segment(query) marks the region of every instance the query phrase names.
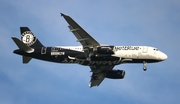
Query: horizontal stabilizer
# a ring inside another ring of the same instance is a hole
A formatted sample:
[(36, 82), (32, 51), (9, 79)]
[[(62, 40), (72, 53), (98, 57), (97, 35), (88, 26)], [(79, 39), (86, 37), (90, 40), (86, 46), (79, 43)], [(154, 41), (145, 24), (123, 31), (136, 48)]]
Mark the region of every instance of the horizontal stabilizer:
[(22, 55), (23, 61), (23, 63), (28, 63), (32, 58), (31, 57), (23, 56)]
[(29, 47), (26, 45), (21, 41), (17, 38), (16, 37), (12, 37), (13, 40), (19, 48), (19, 49), (27, 52), (27, 53), (31, 53), (34, 52), (34, 49), (30, 47)]

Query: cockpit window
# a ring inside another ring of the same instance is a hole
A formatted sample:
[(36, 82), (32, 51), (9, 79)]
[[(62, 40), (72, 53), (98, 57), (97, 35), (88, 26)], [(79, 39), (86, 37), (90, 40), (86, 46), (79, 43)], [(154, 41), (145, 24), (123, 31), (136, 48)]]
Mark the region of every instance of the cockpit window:
[(160, 50), (157, 49), (152, 49), (158, 51)]

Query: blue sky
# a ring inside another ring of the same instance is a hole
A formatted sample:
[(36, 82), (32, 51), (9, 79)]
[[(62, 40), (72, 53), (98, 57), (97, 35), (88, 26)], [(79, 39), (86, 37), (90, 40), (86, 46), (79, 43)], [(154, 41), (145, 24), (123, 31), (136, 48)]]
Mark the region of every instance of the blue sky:
[[(43, 0), (0, 0), (0, 49), (0, 104), (41, 104), (78, 103), (90, 104), (94, 103), (115, 104), (123, 103), (126, 104), (167, 104), (171, 103), (178, 104), (180, 103), (179, 95), (180, 97), (180, 66), (179, 62), (180, 54), (179, 42), (180, 36), (180, 0), (174, 0), (115, 0), (111, 1), (107, 0), (101, 1), (85, 0), (67, 1), (59, 0)], [(76, 65), (59, 64), (36, 60), (34, 58), (29, 64), (22, 64), (22, 58), (19, 56), (12, 53), (17, 47), (11, 39), (10, 37), (15, 36), (20, 38), (19, 26), (28, 26), (44, 45), (48, 46), (67, 45), (81, 45), (75, 40), (77, 40), (68, 29), (66, 21), (60, 16), (60, 12), (70, 15), (78, 23), (90, 34), (98, 41), (103, 44), (120, 45), (145, 45), (157, 47), (168, 55), (168, 59), (163, 62), (147, 65), (148, 69), (145, 73), (142, 69), (142, 64), (127, 64), (116, 66), (115, 69), (121, 69), (126, 71), (126, 77), (122, 80), (115, 80), (105, 79), (99, 87), (88, 88), (88, 86), (91, 74), (89, 68), (84, 66)]]

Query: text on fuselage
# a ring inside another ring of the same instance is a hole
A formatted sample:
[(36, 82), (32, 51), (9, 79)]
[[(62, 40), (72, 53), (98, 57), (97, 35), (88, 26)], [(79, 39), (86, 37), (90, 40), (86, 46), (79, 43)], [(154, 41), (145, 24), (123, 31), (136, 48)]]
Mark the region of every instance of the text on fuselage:
[(139, 46), (119, 46), (115, 47), (116, 51), (121, 50), (139, 50)]
[(51, 55), (65, 55), (65, 52), (51, 52)]
[(82, 64), (82, 66), (85, 61), (86, 63), (86, 65), (115, 65), (120, 64), (120, 60), (110, 61), (92, 61), (78, 60), (73, 60), (65, 59), (60, 63), (75, 63)]

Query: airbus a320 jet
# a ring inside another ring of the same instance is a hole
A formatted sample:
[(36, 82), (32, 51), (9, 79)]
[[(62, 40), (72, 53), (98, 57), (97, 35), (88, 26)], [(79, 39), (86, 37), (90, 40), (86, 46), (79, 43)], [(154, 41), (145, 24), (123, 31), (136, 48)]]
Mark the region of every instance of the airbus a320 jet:
[(23, 63), (27, 63), (33, 58), (52, 62), (68, 64), (78, 64), (88, 66), (90, 67), (92, 74), (89, 87), (98, 86), (99, 86), (102, 81), (106, 78), (117, 79), (123, 79), (125, 76), (125, 71), (123, 70), (118, 70), (113, 69), (115, 65), (118, 65), (126, 63), (142, 63), (143, 65), (143, 70), (145, 71), (147, 70), (146, 65), (148, 63), (152, 63), (159, 62), (163, 61), (167, 59), (167, 55), (158, 49), (154, 47), (146, 46), (123, 46), (103, 45), (101, 44), (91, 36), (79, 25), (69, 16), (61, 13), (61, 16), (66, 20), (69, 25), (68, 27), (73, 34), (74, 34), (77, 39), (77, 42), (80, 42), (82, 46), (59, 46), (47, 47), (42, 44), (41, 43), (28, 27), (20, 27), (21, 36), (21, 40), (15, 37), (12, 37), (13, 41), (15, 42), (19, 49), (15, 50), (14, 51), (15, 54), (22, 55), (22, 59)]

